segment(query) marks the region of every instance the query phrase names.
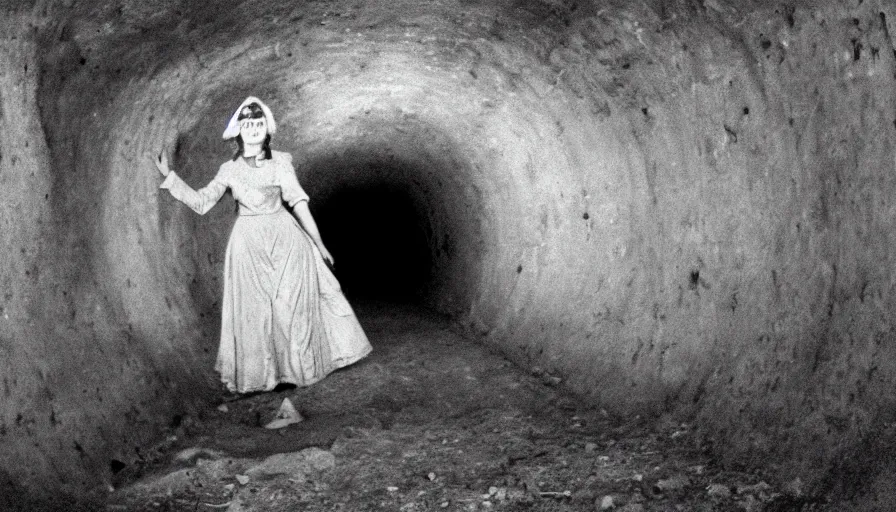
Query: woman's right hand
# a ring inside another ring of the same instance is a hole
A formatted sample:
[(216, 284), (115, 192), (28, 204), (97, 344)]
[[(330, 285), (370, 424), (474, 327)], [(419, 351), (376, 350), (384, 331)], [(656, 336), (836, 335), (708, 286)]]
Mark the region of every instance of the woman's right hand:
[(332, 256), (328, 250), (324, 247), (322, 243), (317, 245), (319, 249), (322, 257), (324, 261), (330, 265), (331, 267), (334, 266), (334, 261)]
[(170, 171), (165, 153), (161, 152), (157, 157), (152, 158), (153, 162), (161, 174), (165, 177), (169, 176)]

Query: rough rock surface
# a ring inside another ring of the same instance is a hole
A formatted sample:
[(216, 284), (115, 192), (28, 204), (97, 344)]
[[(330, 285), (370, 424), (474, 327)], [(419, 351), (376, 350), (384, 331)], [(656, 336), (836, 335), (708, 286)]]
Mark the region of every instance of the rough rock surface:
[[(115, 491), (104, 495), (95, 507), (109, 510), (182, 512), (215, 508), (257, 512), (397, 510), (404, 511), (592, 511), (602, 510), (684, 511), (780, 510), (813, 505), (813, 499), (797, 493), (792, 484), (770, 485), (761, 471), (730, 471), (714, 461), (691, 426), (666, 418), (658, 423), (644, 417), (613, 417), (605, 410), (592, 407), (533, 372), (525, 372), (494, 352), (453, 332), (449, 322), (405, 308), (392, 308), (365, 315), (372, 339), (380, 349), (361, 364), (336, 373), (319, 387), (283, 390), (227, 402), (227, 411), (209, 414), (176, 433), (177, 440), (146, 461), (124, 469), (116, 476)], [(307, 421), (273, 432), (262, 427), (286, 395), (307, 415)]]
[(0, 484), (12, 495), (28, 487), (74, 492), (107, 484), (118, 464), (137, 460), (163, 429), (202, 409), (217, 390), (211, 369), (218, 325), (221, 259), (233, 211), (227, 201), (202, 219), (157, 191), (158, 178), (146, 155), (165, 149), (190, 184), (203, 185), (233, 149), (219, 139), (230, 110), (250, 92), (268, 99), (282, 125), (274, 145), (294, 154), (323, 226), (358, 293), (372, 293), (411, 268), (399, 288), (453, 319), (524, 367), (537, 367), (588, 401), (620, 414), (671, 415), (697, 425), (721, 459), (734, 467), (772, 464), (782, 475), (799, 475), (806, 489), (867, 497), (890, 492), (896, 363), (893, 328), (894, 150), (894, 9), (887, 1), (809, 2), (647, 0), (643, 2), (579, 1), (288, 2), (268, 1), (47, 1), (3, 3), (0, 24), (0, 236), (5, 264), (0, 269)]

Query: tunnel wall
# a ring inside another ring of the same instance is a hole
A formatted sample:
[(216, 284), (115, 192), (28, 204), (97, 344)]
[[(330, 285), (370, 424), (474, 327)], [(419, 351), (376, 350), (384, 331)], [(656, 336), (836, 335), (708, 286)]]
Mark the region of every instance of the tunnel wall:
[[(109, 478), (109, 459), (132, 460), (169, 421), (202, 399), (183, 389), (213, 390), (221, 256), (233, 212), (226, 202), (201, 219), (157, 190), (159, 179), (147, 155), (168, 150), (173, 166), (193, 186), (202, 186), (233, 150), (218, 138), (231, 109), (250, 93), (266, 98), (279, 118), (275, 147), (295, 154), (300, 179), (315, 201), (341, 186), (370, 179), (407, 186), (427, 211), (437, 273), (426, 301), (525, 366), (544, 369), (591, 402), (621, 415), (657, 415), (692, 422), (727, 464), (750, 467), (772, 462), (782, 478), (800, 476), (816, 491), (829, 489), (839, 461), (878, 452), (892, 412), (893, 359), (891, 262), (893, 170), (893, 10), (886, 2), (828, 3), (713, 2), (577, 3), (450, 3), (382, 7), (333, 4), (288, 5), (230, 2), (223, 10), (168, 4), (124, 4), (122, 9), (49, 4), (18, 13), (4, 29), (0, 161), (4, 183), (21, 201), (2, 205), (3, 235), (12, 265), (2, 270), (4, 282), (4, 376), (14, 376), (0, 408), (7, 485), (22, 484), (15, 460), (36, 460), (31, 481), (88, 487)], [(7, 128), (25, 118), (27, 131)]]
[[(625, 146), (625, 157), (612, 159), (597, 146), (576, 140), (585, 130), (567, 130), (562, 138), (580, 171), (563, 183), (567, 195), (581, 194), (578, 202), (547, 201), (537, 257), (500, 262), (499, 269), (524, 268), (506, 307), (492, 318), (479, 317), (482, 335), (516, 351), (520, 359), (565, 379), (569, 386), (622, 413), (662, 414), (693, 420), (730, 464), (748, 466), (770, 459), (780, 464), (780, 474), (812, 481), (835, 461), (855, 456), (854, 451), (892, 422), (892, 284), (890, 245), (892, 239), (893, 93), (892, 9), (885, 3), (863, 3), (852, 10), (839, 7), (804, 9), (775, 5), (748, 13), (729, 6), (695, 8), (662, 18), (662, 8), (603, 13), (572, 21), (567, 40), (548, 56), (560, 80)], [(590, 156), (625, 169), (628, 179), (597, 199), (592, 192), (613, 179), (588, 164)]]
[[(550, 55), (572, 91), (578, 91), (621, 120), (628, 147), (630, 181), (625, 209), (614, 216), (594, 213), (594, 207), (567, 208), (553, 233), (555, 250), (570, 254), (597, 254), (578, 269), (568, 258), (561, 267), (543, 264), (541, 282), (519, 289), (532, 306), (501, 320), (511, 326), (488, 335), (518, 345), (523, 357), (566, 379), (570, 386), (626, 413), (672, 411), (699, 424), (730, 464), (749, 466), (768, 459), (780, 463), (780, 474), (811, 481), (833, 462), (855, 456), (853, 451), (892, 421), (892, 325), (891, 266), (893, 163), (893, 14), (889, 4), (865, 2), (852, 11), (840, 7), (804, 9), (775, 5), (750, 13), (723, 6), (692, 12), (700, 22), (651, 17), (661, 10), (632, 12), (630, 17), (606, 14), (574, 23), (568, 45)], [(582, 247), (584, 213), (589, 227), (605, 221), (627, 225), (627, 230)]]
[[(3, 18), (0, 45), (0, 184), (7, 195), (0, 208), (4, 254), (0, 273), (3, 289), (0, 333), (2, 394), (0, 407), (0, 509), (9, 510), (68, 509), (72, 496), (82, 496), (85, 490), (108, 487), (114, 463), (152, 457), (152, 448), (173, 419), (196, 413), (203, 396), (200, 388), (184, 394), (180, 385), (194, 386), (197, 379), (182, 372), (165, 371), (164, 362), (179, 360), (171, 354), (153, 350), (153, 344), (135, 334), (103, 287), (106, 276), (98, 258), (95, 209), (101, 198), (94, 175), (76, 167), (71, 157), (82, 151), (97, 154), (103, 150), (46, 128), (40, 95), (43, 53), (39, 33), (47, 27), (47, 19), (26, 10)], [(79, 191), (70, 186), (77, 181), (84, 185)]]

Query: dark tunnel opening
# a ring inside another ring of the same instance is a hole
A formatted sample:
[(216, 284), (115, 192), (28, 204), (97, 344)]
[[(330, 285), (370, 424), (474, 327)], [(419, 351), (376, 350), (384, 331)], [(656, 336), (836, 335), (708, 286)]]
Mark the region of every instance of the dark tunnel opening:
[(346, 294), (354, 299), (400, 303), (420, 303), (430, 291), (434, 272), (431, 245), (432, 230), (426, 215), (415, 202), (411, 192), (406, 187), (386, 182), (347, 184), (311, 204), (325, 244), (335, 259), (334, 271)]

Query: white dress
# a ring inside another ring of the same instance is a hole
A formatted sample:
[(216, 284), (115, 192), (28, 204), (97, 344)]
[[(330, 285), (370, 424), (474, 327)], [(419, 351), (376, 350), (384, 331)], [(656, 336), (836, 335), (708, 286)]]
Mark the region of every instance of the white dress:
[(309, 198), (298, 183), (290, 154), (273, 151), (271, 160), (264, 160), (257, 169), (240, 158), (224, 163), (213, 180), (204, 188), (195, 191), (172, 171), (160, 186), (199, 214), (204, 214), (219, 201), (228, 187), (239, 205), (239, 213), (228, 242), (225, 258), (221, 337), (216, 369), (229, 390), (243, 393), (273, 389), (279, 382), (306, 386), (318, 381), (336, 369), (352, 364), (369, 354), (372, 348), (337, 281), (325, 263), (317, 247), (292, 214), (283, 207), (284, 200), (291, 207)]

